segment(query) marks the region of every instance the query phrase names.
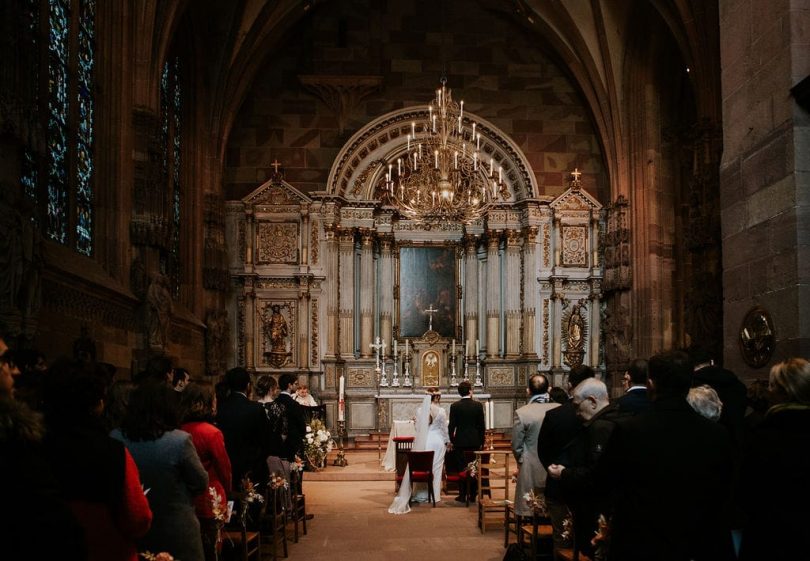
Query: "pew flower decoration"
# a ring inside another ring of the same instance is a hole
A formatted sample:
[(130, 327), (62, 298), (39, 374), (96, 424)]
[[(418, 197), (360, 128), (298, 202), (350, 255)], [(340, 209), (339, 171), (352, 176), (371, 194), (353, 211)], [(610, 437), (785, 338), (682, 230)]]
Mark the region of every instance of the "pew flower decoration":
[(478, 459), (470, 462), (466, 465), (466, 470), (468, 473), (469, 477), (473, 478), (477, 477), (479, 465)]
[(561, 535), (561, 539), (565, 542), (571, 542), (573, 539), (573, 518), (569, 515), (564, 518), (562, 523), (563, 529)]
[(264, 503), (264, 498), (258, 491), (258, 485), (254, 484), (249, 478), (244, 478), (242, 481), (242, 490), (244, 494), (244, 502), (248, 504), (256, 502), (259, 503)]
[(536, 516), (544, 517), (548, 517), (548, 512), (544, 497), (544, 496), (535, 494), (534, 489), (525, 494), (523, 497), (527, 504), (533, 511)]
[(303, 472), (305, 465), (304, 461), (296, 454), (294, 462), (290, 463), (290, 468), (291, 472), (295, 472), (299, 473)]
[(164, 552), (154, 554), (149, 551), (145, 551), (138, 554), (142, 557), (147, 561), (176, 561), (170, 553)]
[(606, 554), (610, 541), (610, 524), (604, 514), (600, 514), (598, 520), (598, 526), (594, 536), (591, 541), (591, 543), (596, 549), (597, 553), (601, 552)]
[(270, 477), (269, 483), (271, 490), (285, 489), (289, 488), (289, 483), (285, 477), (278, 473), (273, 473)]
[(304, 453), (308, 463), (314, 469), (321, 469), (325, 467), (327, 454), (334, 448), (334, 442), (330, 433), (326, 428), (322, 421), (314, 418), (306, 428), (306, 433), (304, 439)]
[(215, 521), (217, 533), (216, 542), (217, 544), (221, 543), (222, 539), (221, 531), (227, 521), (227, 507), (223, 507), (222, 497), (217, 491), (215, 487), (209, 487), (208, 491), (211, 504), (212, 513)]

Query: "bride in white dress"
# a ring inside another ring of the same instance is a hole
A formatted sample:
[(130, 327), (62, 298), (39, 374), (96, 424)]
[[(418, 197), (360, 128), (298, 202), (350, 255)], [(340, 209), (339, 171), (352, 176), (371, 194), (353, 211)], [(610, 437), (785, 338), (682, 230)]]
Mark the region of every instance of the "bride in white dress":
[[(433, 471), (434, 475), (434, 498), (440, 502), (442, 476), (446, 446), (449, 441), (447, 417), (445, 411), (438, 404), (441, 394), (435, 393), (425, 397), (416, 414), (415, 435), (413, 450), (418, 451), (430, 450), (434, 451)], [(408, 472), (406, 467), (406, 472), (397, 495), (387, 511), (393, 514), (404, 514), (410, 512), (411, 486)], [(413, 499), (425, 503), (428, 499), (427, 487), (423, 484), (419, 484)]]

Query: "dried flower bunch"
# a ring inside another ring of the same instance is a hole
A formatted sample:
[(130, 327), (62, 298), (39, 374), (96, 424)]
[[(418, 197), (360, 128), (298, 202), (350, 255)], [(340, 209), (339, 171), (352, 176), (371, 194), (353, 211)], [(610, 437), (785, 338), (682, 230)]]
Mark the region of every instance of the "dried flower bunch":
[(544, 496), (542, 495), (536, 495), (533, 490), (525, 494), (523, 497), (527, 504), (533, 511), (535, 516), (545, 517), (549, 516)]

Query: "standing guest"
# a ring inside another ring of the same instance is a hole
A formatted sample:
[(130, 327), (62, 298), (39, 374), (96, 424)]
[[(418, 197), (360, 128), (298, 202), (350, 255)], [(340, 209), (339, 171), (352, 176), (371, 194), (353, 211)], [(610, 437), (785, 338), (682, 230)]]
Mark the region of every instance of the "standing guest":
[(807, 484), (807, 476), (810, 471), (810, 362), (800, 358), (791, 358), (772, 367), (769, 379), (772, 406), (768, 410), (763, 421), (747, 441), (743, 467), (743, 481), (756, 483), (749, 486), (744, 505), (747, 518), (743, 531), (740, 555), (741, 561), (767, 560), (780, 561), (799, 559), (807, 549), (806, 533), (810, 523), (810, 512), (806, 506), (810, 501), (810, 488)]
[(193, 498), (207, 491), (208, 476), (195, 449), (190, 435), (177, 429), (179, 417), (176, 394), (165, 382), (152, 381), (143, 383), (131, 392), (129, 407), (120, 429), (115, 429), (110, 435), (124, 443), (132, 455), (138, 468), (153, 515), (152, 527), (143, 539), (138, 542), (139, 549), (154, 552), (166, 552), (183, 561), (204, 561), (204, 556), (199, 522), (195, 514)]
[(104, 419), (108, 432), (120, 427), (128, 407), (130, 395), (135, 387), (134, 383), (128, 380), (117, 380), (108, 388), (104, 411)]
[(746, 416), (744, 420), (746, 434), (750, 434), (754, 430), (759, 427), (765, 417), (767, 411), (770, 406), (769, 385), (769, 381), (762, 379), (758, 379), (751, 382), (747, 389), (747, 401), (750, 411)]
[[(482, 403), (472, 399), (472, 385), (468, 380), (460, 381), (457, 390), (461, 398), (450, 405), (448, 433), (453, 450), (453, 456), (458, 473), (466, 469), (465, 453), (481, 450), (484, 444), (486, 430), (484, 408)], [(474, 501), (477, 489), (477, 482), (472, 482), (469, 489), (469, 500)], [(461, 489), (459, 496), (454, 500), (467, 503), (468, 498)]]
[(52, 465), (60, 466), (55, 474), (70, 508), (82, 527), (87, 545), (89, 561), (138, 561), (136, 540), (146, 535), (152, 521), (152, 513), (142, 488), (138, 470), (132, 457), (122, 443), (108, 435), (102, 419), (106, 384), (95, 363), (74, 362), (62, 360), (52, 366), (44, 386), (43, 399), (48, 431), (44, 444)]
[(568, 393), (563, 388), (559, 387), (552, 387), (549, 391), (549, 396), (552, 402), (556, 403), (561, 405), (567, 402), (569, 399)]
[(690, 359), (684, 352), (670, 352), (653, 356), (649, 362), (649, 386), (652, 404), (649, 410), (617, 423), (597, 469), (598, 481), (603, 489), (611, 489), (613, 509), (609, 561), (647, 561), (651, 559), (662, 561), (730, 561), (734, 556), (727, 511), (732, 470), (732, 444), (725, 428), (698, 415), (685, 400), (692, 381)]
[[(180, 428), (191, 435), (194, 446), (208, 475), (208, 487), (215, 490), (220, 499), (220, 507), (224, 513), (227, 506), (227, 494), (232, 491), (232, 470), (230, 461), (226, 451), (223, 433), (212, 424), (216, 408), (216, 398), (212, 387), (198, 384), (190, 384), (183, 393), (181, 403), (184, 414), (184, 421)], [(208, 490), (194, 498), (195, 510), (200, 523), (206, 561), (216, 561), (218, 530), (212, 507), (212, 496)]]
[(279, 380), (280, 392), (274, 401), (269, 405), (268, 414), (270, 429), (270, 440), (271, 444), (270, 455), (278, 457), (289, 462), (294, 462), (296, 454), (303, 459), (303, 443), (306, 432), (306, 422), (303, 410), (293, 397), (296, 393), (298, 383), (296, 377), (290, 374), (283, 374)]
[(218, 404), (217, 423), (224, 436), (227, 452), (232, 464), (232, 481), (239, 486), (243, 478), (249, 477), (256, 484), (265, 484), (268, 479), (267, 466), (268, 420), (264, 409), (261, 404), (251, 400), (252, 385), (250, 374), (243, 367), (235, 367), (228, 371), (225, 377), (231, 394), (222, 402)]
[(276, 380), (273, 376), (265, 374), (258, 379), (255, 388), (255, 393), (257, 400), (266, 410), (276, 397), (278, 393), (278, 384)]
[[(547, 413), (538, 435), (538, 456), (543, 466), (548, 470), (552, 464), (570, 465), (571, 461), (566, 452), (566, 447), (579, 433), (583, 426), (577, 414), (577, 408), (570, 398), (563, 405)], [(546, 503), (552, 523), (554, 550), (571, 547), (570, 540), (565, 537), (564, 520), (569, 517), (569, 510), (564, 499), (561, 483), (552, 477), (546, 481), (545, 496)], [(567, 384), (569, 392), (586, 379), (595, 377), (593, 369), (585, 365), (580, 365), (569, 372)]]
[(540, 431), (547, 412), (560, 406), (556, 403), (551, 403), (548, 392), (549, 386), (547, 378), (541, 374), (535, 374), (529, 378), (527, 390), (528, 403), (515, 411), (515, 419), (512, 432), (512, 450), (518, 465), (517, 482), (515, 488), (515, 513), (520, 516), (529, 516), (533, 515), (533, 510), (523, 498), (527, 492), (545, 488), (547, 472), (540, 462), (537, 453), (537, 444)]
[(702, 416), (712, 421), (718, 421), (721, 416), (723, 405), (716, 391), (708, 385), (701, 385), (703, 386), (694, 387), (690, 389), (687, 395), (687, 401), (694, 410)]
[(308, 407), (313, 407), (317, 406), (317, 403), (313, 396), (309, 394), (309, 390), (308, 385), (300, 384), (294, 397), (297, 403), (303, 406)]
[(647, 359), (637, 358), (631, 362), (623, 376), (624, 395), (616, 400), (616, 405), (623, 413), (627, 413), (633, 415), (646, 410), (650, 407), (650, 402), (647, 391), (648, 365)]
[(190, 375), (186, 369), (182, 368), (174, 368), (172, 376), (172, 385), (173, 389), (177, 392), (183, 392), (189, 384), (190, 380)]
[(744, 434), (744, 417), (747, 406), (746, 387), (733, 372), (724, 368), (718, 364), (710, 353), (699, 347), (692, 347), (689, 352), (693, 367), (692, 387), (703, 385), (708, 385), (716, 391), (723, 406), (723, 410), (719, 420), (720, 424), (727, 428), (732, 438), (733, 445), (740, 451)]
[(164, 355), (155, 355), (148, 359), (145, 369), (133, 377), (133, 381), (137, 384), (153, 381), (165, 383), (166, 385), (171, 386), (174, 375), (171, 359)]
[(42, 449), (42, 442), (45, 430), (41, 415), (13, 398), (14, 379), (20, 374), (4, 338), (0, 337), (0, 495), (4, 507), (0, 520), (0, 541), (3, 559), (82, 561), (87, 559), (85, 543), (82, 530), (60, 493), (58, 484)]

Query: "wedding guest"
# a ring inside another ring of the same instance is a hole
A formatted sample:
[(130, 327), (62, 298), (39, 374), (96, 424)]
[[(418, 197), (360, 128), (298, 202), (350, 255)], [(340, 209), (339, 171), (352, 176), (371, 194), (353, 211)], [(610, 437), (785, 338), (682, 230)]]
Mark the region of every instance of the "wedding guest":
[(82, 527), (88, 550), (88, 561), (138, 561), (136, 540), (146, 534), (152, 521), (152, 513), (142, 488), (138, 470), (132, 457), (121, 442), (108, 436), (102, 417), (106, 387), (104, 376), (95, 363), (61, 360), (52, 365), (43, 389), (43, 400), (48, 430), (44, 445), (51, 463), (60, 467), (55, 473), (64, 497)]
[(562, 404), (566, 403), (569, 399), (568, 393), (564, 389), (560, 387), (553, 387), (549, 389), (549, 395), (551, 402)]
[(303, 384), (299, 384), (297, 391), (294, 397), (296, 402), (303, 406), (309, 407), (313, 407), (317, 406), (317, 403), (313, 396), (309, 394), (309, 390), (308, 386)]
[(11, 352), (2, 337), (0, 337), (0, 496), (3, 500), (3, 513), (0, 517), (0, 540), (4, 559), (82, 561), (88, 558), (82, 530), (63, 498), (51, 467), (41, 447), (45, 429), (41, 415), (13, 398), (14, 379), (19, 373)]
[(140, 549), (155, 552), (166, 552), (183, 561), (204, 561), (204, 555), (199, 523), (194, 510), (193, 497), (207, 491), (208, 476), (195, 449), (190, 435), (178, 429), (177, 395), (165, 381), (154, 380), (141, 383), (131, 394), (129, 406), (121, 427), (112, 431), (112, 436), (125, 444), (132, 455), (139, 470), (153, 514), (153, 524), (146, 536), (138, 542)]
[(647, 391), (648, 363), (645, 359), (637, 358), (631, 362), (623, 376), (623, 384), (625, 393), (616, 400), (616, 404), (622, 411), (633, 415), (646, 410), (650, 407), (650, 402)]
[(769, 396), (768, 381), (763, 379), (758, 379), (751, 382), (747, 389), (747, 401), (750, 411), (744, 419), (746, 432), (748, 434), (759, 426), (764, 419), (767, 411), (770, 406)]
[[(448, 461), (453, 461), (458, 472), (465, 470), (467, 465), (466, 459), (469, 453), (483, 448), (486, 430), (484, 408), (482, 403), (472, 399), (472, 385), (468, 380), (460, 382), (457, 389), (460, 399), (450, 405), (448, 433), (452, 448), (452, 453)], [(454, 499), (459, 502), (475, 501), (477, 493), (477, 482), (472, 481), (468, 490), (469, 495), (465, 495), (465, 491), (461, 489), (459, 495)]]
[(104, 419), (108, 432), (120, 427), (128, 407), (130, 395), (135, 387), (134, 382), (127, 380), (116, 380), (109, 388), (107, 392), (107, 397), (104, 410)]
[(703, 385), (708, 385), (716, 391), (723, 406), (723, 410), (719, 419), (719, 423), (727, 428), (732, 438), (732, 443), (740, 452), (744, 435), (744, 418), (747, 405), (746, 387), (733, 372), (722, 367), (715, 359), (716, 357), (701, 347), (693, 346), (688, 352), (693, 365), (692, 387)]
[(278, 381), (281, 391), (269, 407), (268, 412), (270, 427), (270, 438), (271, 446), (270, 455), (279, 457), (289, 462), (295, 461), (295, 456), (304, 457), (303, 450), (303, 442), (306, 432), (306, 422), (302, 408), (294, 399), (298, 383), (296, 377), (290, 374), (283, 374)]
[(747, 486), (746, 498), (743, 503), (747, 517), (743, 532), (740, 556), (741, 561), (767, 560), (772, 561), (785, 561), (800, 558), (807, 549), (806, 533), (810, 523), (810, 511), (805, 507), (810, 501), (810, 488), (807, 484), (807, 475), (810, 471), (810, 362), (801, 358), (792, 358), (773, 366), (770, 372), (769, 383), (772, 406), (768, 410), (763, 421), (748, 439), (744, 458), (743, 480), (747, 482), (762, 482)]
[(258, 379), (255, 388), (255, 394), (258, 402), (267, 410), (268, 406), (275, 398), (278, 392), (278, 384), (276, 380), (273, 376), (265, 374)]
[(172, 385), (173, 389), (177, 392), (183, 392), (191, 381), (190, 375), (188, 371), (184, 368), (178, 368), (173, 368), (172, 381)]
[(702, 385), (690, 389), (687, 395), (687, 401), (692, 408), (698, 413), (704, 417), (712, 421), (717, 421), (720, 419), (723, 405), (716, 391), (711, 387), (707, 385)]
[[(224, 514), (227, 508), (227, 494), (232, 491), (232, 468), (225, 446), (224, 438), (221, 431), (212, 424), (216, 408), (216, 398), (212, 387), (198, 384), (191, 384), (184, 390), (181, 401), (184, 413), (184, 421), (180, 428), (191, 435), (195, 448), (209, 479), (208, 487), (214, 489), (219, 499), (219, 507)], [(206, 561), (217, 561), (217, 552), (218, 522), (215, 517), (212, 504), (213, 496), (208, 490), (194, 498), (196, 513), (200, 523)]]

